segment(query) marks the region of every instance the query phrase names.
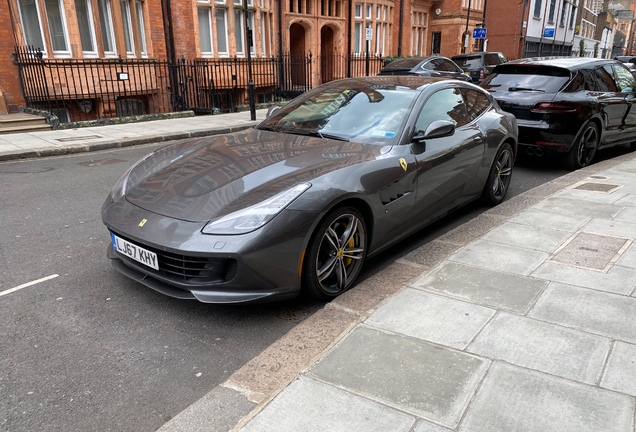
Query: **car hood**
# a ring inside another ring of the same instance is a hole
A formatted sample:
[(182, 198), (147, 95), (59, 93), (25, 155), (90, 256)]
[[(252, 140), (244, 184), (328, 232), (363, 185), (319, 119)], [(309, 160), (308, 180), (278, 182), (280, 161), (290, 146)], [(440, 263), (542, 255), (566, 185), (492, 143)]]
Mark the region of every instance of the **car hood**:
[(245, 131), (226, 135), (188, 140), (165, 147), (150, 155), (132, 169), (128, 178), (126, 193), (126, 200), (137, 206), (157, 214), (187, 221), (202, 222), (217, 218), (259, 203), (272, 196), (303, 182), (307, 182), (333, 171), (374, 159), (384, 152), (382, 145), (365, 144), (250, 129)]

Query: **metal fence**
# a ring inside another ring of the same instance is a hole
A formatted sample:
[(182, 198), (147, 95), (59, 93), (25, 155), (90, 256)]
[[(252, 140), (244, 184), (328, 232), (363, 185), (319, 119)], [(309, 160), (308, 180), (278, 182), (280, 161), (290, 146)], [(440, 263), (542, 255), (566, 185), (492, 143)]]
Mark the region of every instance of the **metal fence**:
[(325, 54), (320, 56), (319, 59), (321, 82), (324, 83), (344, 78), (353, 77), (374, 76), (378, 74), (384, 66), (385, 62), (384, 57), (377, 55), (368, 55), (354, 53), (346, 56), (339, 54)]
[[(14, 54), (27, 107), (48, 111), (58, 116), (61, 123), (65, 123), (106, 118), (193, 110), (198, 113), (233, 112), (237, 107), (248, 103), (248, 81), (247, 58), (181, 59), (175, 62), (153, 59), (46, 59), (41, 52), (30, 47), (16, 47)], [(286, 54), (277, 58), (252, 58), (252, 73), (257, 103), (291, 99), (312, 88), (312, 57), (303, 55)]]

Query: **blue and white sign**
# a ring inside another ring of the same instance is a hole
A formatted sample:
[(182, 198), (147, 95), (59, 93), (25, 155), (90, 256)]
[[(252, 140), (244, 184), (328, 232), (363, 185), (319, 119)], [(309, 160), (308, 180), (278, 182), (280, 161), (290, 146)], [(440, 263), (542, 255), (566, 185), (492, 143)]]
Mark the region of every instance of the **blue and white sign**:
[(476, 39), (484, 39), (486, 38), (487, 30), (486, 28), (477, 28), (473, 29), (473, 38)]
[(543, 33), (543, 37), (549, 38), (553, 38), (555, 33), (555, 29), (553, 28), (545, 28)]

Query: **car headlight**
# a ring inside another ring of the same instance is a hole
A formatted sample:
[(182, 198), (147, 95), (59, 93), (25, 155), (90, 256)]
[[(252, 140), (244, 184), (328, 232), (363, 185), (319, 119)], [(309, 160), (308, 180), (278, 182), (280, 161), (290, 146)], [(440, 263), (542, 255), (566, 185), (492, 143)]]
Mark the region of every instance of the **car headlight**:
[(271, 220), (294, 200), (309, 188), (312, 184), (303, 183), (276, 195), (258, 204), (230, 214), (207, 224), (202, 231), (205, 234), (227, 235), (248, 233), (261, 227)]

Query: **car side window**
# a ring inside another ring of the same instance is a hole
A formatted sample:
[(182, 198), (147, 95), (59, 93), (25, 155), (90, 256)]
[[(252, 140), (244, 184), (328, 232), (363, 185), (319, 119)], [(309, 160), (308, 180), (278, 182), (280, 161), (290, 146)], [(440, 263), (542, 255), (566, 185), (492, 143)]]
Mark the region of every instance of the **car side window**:
[(608, 64), (602, 68), (598, 68), (595, 70), (595, 74), (598, 86), (599, 86), (598, 91), (605, 92), (616, 92), (618, 91), (614, 80), (611, 68)]
[(507, 61), (507, 59), (500, 53), (496, 54), (498, 55), (500, 62), (501, 63), (506, 63)]
[(434, 69), (433, 65), (431, 61), (427, 62), (426, 62), (421, 65), (421, 69), (428, 70), (434, 70)]
[(454, 88), (440, 90), (429, 97), (422, 109), (416, 122), (415, 134), (423, 134), (431, 123), (436, 120), (445, 120), (453, 122), (458, 127), (464, 126), (471, 121), (467, 113), (466, 105), (459, 89)]
[(460, 71), (458, 67), (452, 62), (448, 60), (443, 60), (444, 63), (448, 72), (452, 72), (459, 73)]
[(433, 70), (440, 71), (445, 71), (445, 66), (441, 60), (442, 59), (434, 59), (429, 62), (429, 63), (432, 67)]
[(617, 81), (617, 85), (620, 92), (626, 93), (630, 93), (636, 91), (636, 81), (631, 73), (627, 68), (622, 65), (617, 64), (613, 66), (616, 75)]
[(488, 66), (497, 65), (501, 63), (501, 62), (498, 56), (494, 54), (486, 54), (484, 55), (485, 59), (485, 64)]
[(461, 89), (463, 94), (466, 106), (467, 111), (470, 121), (472, 121), (481, 115), (485, 111), (491, 106), (491, 102), (487, 95), (482, 92), (476, 90), (468, 89)]

